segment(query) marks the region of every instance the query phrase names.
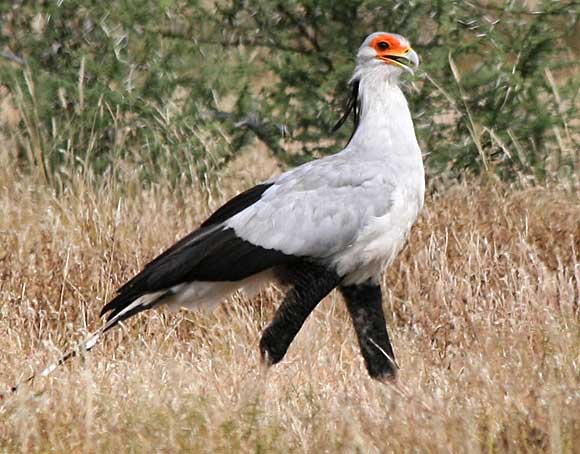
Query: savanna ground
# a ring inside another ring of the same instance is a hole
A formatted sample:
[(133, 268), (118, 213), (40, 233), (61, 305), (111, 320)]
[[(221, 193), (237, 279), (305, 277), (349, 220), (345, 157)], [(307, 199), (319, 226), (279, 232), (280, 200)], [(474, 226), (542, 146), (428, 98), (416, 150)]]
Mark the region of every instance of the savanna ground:
[(10, 166), (10, 157), (3, 151), (2, 160), (9, 164), (0, 170), (0, 384), (4, 396), (0, 404), (0, 450), (4, 452), (204, 452), (225, 451), (288, 452), (578, 452), (580, 440), (580, 344), (579, 315), (580, 273), (580, 208), (575, 190), (567, 183), (528, 187), (523, 184), (506, 185), (491, 178), (458, 183), (431, 196), (404, 252), (384, 277), (384, 304), (401, 371), (396, 385), (379, 383), (368, 379), (342, 299), (333, 292), (308, 320), (282, 363), (267, 371), (260, 366), (258, 348), (259, 334), (272, 316), (281, 293), (272, 287), (250, 301), (239, 295), (212, 313), (147, 312), (114, 331), (94, 351), (11, 395), (8, 387), (57, 358), (65, 349), (99, 326), (98, 311), (117, 286), (140, 269), (145, 262), (192, 228), (227, 197), (276, 170), (276, 165), (258, 152), (248, 156), (221, 179), (219, 200), (186, 183), (174, 188), (159, 183), (145, 190), (128, 170), (123, 187), (111, 181), (88, 182), (86, 176), (73, 176), (66, 190), (57, 193), (36, 177)]

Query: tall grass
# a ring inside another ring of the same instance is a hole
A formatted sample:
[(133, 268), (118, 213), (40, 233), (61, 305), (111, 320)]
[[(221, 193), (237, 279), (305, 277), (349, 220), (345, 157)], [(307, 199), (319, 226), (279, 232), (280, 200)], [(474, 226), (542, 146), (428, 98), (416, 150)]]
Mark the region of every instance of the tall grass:
[[(98, 313), (115, 289), (232, 195), (278, 171), (279, 165), (309, 152), (289, 139), (284, 148), (267, 137), (249, 152), (252, 130), (240, 131), (237, 115), (252, 113), (254, 90), (275, 89), (276, 75), (258, 81), (250, 63), (271, 54), (240, 41), (230, 62), (201, 44), (173, 36), (186, 22), (200, 19), (189, 2), (159, 2), (160, 16), (148, 16), (147, 1), (114, 4), (116, 15), (102, 15), (103, 2), (77, 2), (0, 5), (14, 54), (2, 49), (0, 101), (0, 452), (206, 452), (210, 451), (309, 452), (576, 452), (580, 441), (580, 217), (578, 169), (575, 71), (532, 67), (539, 92), (519, 91), (534, 107), (548, 98), (550, 122), (535, 131), (549, 140), (549, 148), (534, 148), (538, 141), (522, 139), (526, 118), (515, 118), (516, 129), (488, 121), (494, 110), (479, 110), (470, 63), (432, 43), (419, 44), (437, 54), (444, 81), (429, 70), (410, 91), (419, 106), (434, 98), (445, 108), (434, 117), (414, 108), (424, 146), (467, 153), (427, 157), (432, 169), (444, 173), (465, 165), (486, 169), (482, 178), (460, 172), (462, 182), (432, 180), (426, 207), (403, 253), (384, 276), (384, 305), (402, 373), (396, 384), (381, 384), (368, 379), (341, 296), (332, 293), (311, 316), (282, 363), (267, 371), (259, 364), (258, 339), (283, 294), (272, 286), (250, 301), (239, 294), (212, 313), (144, 313), (113, 331), (89, 354), (11, 395), (9, 387), (53, 360), (100, 325)], [(543, 2), (547, 29), (559, 31), (553, 23), (578, 23), (558, 2)], [(209, 98), (232, 114), (215, 119), (197, 100)], [(514, 2), (509, 2), (514, 23), (538, 23)], [(352, 69), (352, 49), (338, 46), (337, 66)], [(527, 36), (523, 28), (507, 30), (545, 51), (539, 34)], [(433, 18), (456, 32), (461, 28), (450, 15)], [(495, 100), (491, 74), (484, 74), (489, 103)], [(381, 12), (385, 2), (364, 2), (364, 11)], [(409, 2), (399, 7), (421, 12), (427, 3)], [(164, 30), (133, 25), (158, 23), (174, 25)], [(381, 15), (364, 14), (365, 24), (375, 23)], [(327, 122), (336, 115), (330, 108), (319, 118)], [(467, 51), (474, 42), (456, 41)], [(445, 8), (445, 2), (435, 2), (427, 8)], [(515, 165), (538, 156), (528, 167)], [(308, 20), (320, 19), (318, 6)], [(294, 2), (300, 15), (306, 2)], [(510, 53), (494, 57), (509, 63)], [(208, 66), (190, 66), (207, 58)], [(46, 39), (56, 33), (62, 42)], [(64, 41), (81, 44), (63, 48)], [(574, 34), (564, 29), (559, 38)], [(532, 119), (539, 113), (526, 108)]]
[[(397, 385), (378, 384), (367, 377), (341, 297), (332, 293), (308, 321), (282, 363), (266, 372), (259, 363), (258, 338), (282, 294), (272, 287), (250, 301), (239, 295), (212, 314), (148, 312), (114, 331), (93, 352), (10, 396), (7, 387), (56, 358), (61, 352), (99, 326), (98, 311), (116, 287), (142, 267), (144, 263), (198, 223), (225, 198), (268, 174), (276, 165), (258, 151), (235, 163), (240, 179), (224, 178), (215, 200), (188, 182), (175, 185), (162, 182), (143, 188), (128, 164), (120, 161), (114, 165), (127, 168), (123, 187), (106, 178), (88, 184), (84, 175), (76, 175), (64, 191), (56, 190), (41, 176), (31, 176), (10, 165), (0, 168), (0, 382), (4, 396), (0, 402), (0, 450), (28, 452), (160, 452), (256, 451), (469, 452), (575, 452), (580, 435), (579, 359), (580, 355), (580, 210), (574, 190), (564, 185), (516, 188), (501, 182), (470, 180), (432, 196), (401, 257), (384, 277), (385, 307), (402, 371)], [(4, 146), (2, 160), (10, 163)], [(264, 161), (270, 167), (259, 172)]]
[(173, 181), (183, 177), (212, 180), (233, 159), (259, 142), (283, 164), (295, 163), (340, 150), (349, 136), (349, 127), (331, 132), (342, 111), (358, 45), (369, 32), (380, 30), (402, 33), (421, 55), (421, 68), (406, 88), (419, 139), (428, 155), (426, 162), (431, 177), (459, 179), (468, 174), (494, 173), (507, 180), (523, 176), (536, 181), (568, 177), (577, 171), (579, 79), (577, 73), (579, 30), (576, 0), (435, 2), (384, 0), (267, 0), (204, 2), (134, 0), (130, 2), (103, 2), (99, 0), (68, 0), (64, 2), (0, 2), (1, 17), (0, 86), (9, 91), (22, 110), (21, 122), (4, 132), (13, 137), (23, 165), (31, 164), (52, 180), (72, 161), (80, 167), (90, 166), (96, 174), (116, 174), (113, 162), (120, 157), (139, 163), (143, 182), (155, 181), (161, 168)]

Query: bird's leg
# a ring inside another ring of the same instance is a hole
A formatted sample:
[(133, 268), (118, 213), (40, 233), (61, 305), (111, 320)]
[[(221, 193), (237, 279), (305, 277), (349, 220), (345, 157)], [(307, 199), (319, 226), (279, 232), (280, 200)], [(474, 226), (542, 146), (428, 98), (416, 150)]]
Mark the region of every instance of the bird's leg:
[(335, 272), (318, 265), (300, 262), (300, 264), (284, 271), (283, 279), (294, 284), (275, 313), (274, 318), (264, 331), (260, 343), (260, 350), (264, 361), (269, 365), (275, 364), (281, 361), (290, 345), (309, 315), (326, 295), (339, 284), (340, 278)]
[(383, 309), (380, 285), (368, 282), (360, 285), (340, 286), (339, 288), (344, 297), (355, 329), (359, 344), (369, 375), (373, 378), (380, 379), (395, 378), (397, 369), (394, 354), (387, 330)]

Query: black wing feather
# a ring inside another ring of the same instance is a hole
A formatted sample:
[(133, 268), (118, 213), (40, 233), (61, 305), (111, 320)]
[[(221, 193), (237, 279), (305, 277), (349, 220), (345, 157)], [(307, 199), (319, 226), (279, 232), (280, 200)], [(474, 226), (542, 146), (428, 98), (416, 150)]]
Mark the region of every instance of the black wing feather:
[(271, 184), (263, 184), (255, 187), (239, 195), (225, 204), (204, 222), (200, 228), (190, 233), (146, 265), (143, 270), (120, 288), (113, 299), (102, 308), (101, 315), (111, 312), (108, 316), (109, 320), (119, 313), (138, 298), (146, 294), (166, 290), (170, 292), (171, 287), (184, 283), (198, 281), (239, 281), (265, 270), (279, 265), (296, 261), (298, 258), (273, 249), (266, 249), (251, 243), (237, 236), (234, 230), (221, 225), (226, 220), (256, 202)]
[[(172, 254), (178, 250), (183, 249), (184, 245), (191, 243), (208, 232), (210, 227), (224, 222), (236, 214), (242, 211), (252, 205), (260, 199), (262, 194), (274, 183), (267, 184), (259, 184), (239, 194), (224, 204), (202, 223), (199, 228), (185, 236), (162, 253), (146, 265), (146, 268), (153, 265), (158, 261), (162, 260), (167, 256)], [(126, 286), (132, 282), (130, 281), (118, 290), (120, 291)]]
[(239, 194), (226, 203), (212, 214), (208, 219), (201, 224), (201, 227), (206, 227), (212, 225), (221, 223), (225, 221), (246, 208), (252, 205), (259, 200), (264, 192), (274, 184), (272, 183), (263, 183), (265, 184), (260, 184)]

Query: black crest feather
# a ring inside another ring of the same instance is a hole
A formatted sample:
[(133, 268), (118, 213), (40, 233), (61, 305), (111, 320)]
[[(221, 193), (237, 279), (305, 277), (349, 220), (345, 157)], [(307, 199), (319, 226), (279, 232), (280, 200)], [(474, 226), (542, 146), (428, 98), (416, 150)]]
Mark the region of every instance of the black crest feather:
[(360, 119), (360, 110), (359, 89), (360, 81), (355, 79), (352, 83), (352, 90), (350, 95), (347, 100), (345, 107), (344, 112), (342, 116), (335, 125), (332, 130), (332, 132), (336, 132), (346, 122), (348, 118), (352, 112), (354, 126), (349, 141), (349, 143), (356, 131), (358, 127)]

